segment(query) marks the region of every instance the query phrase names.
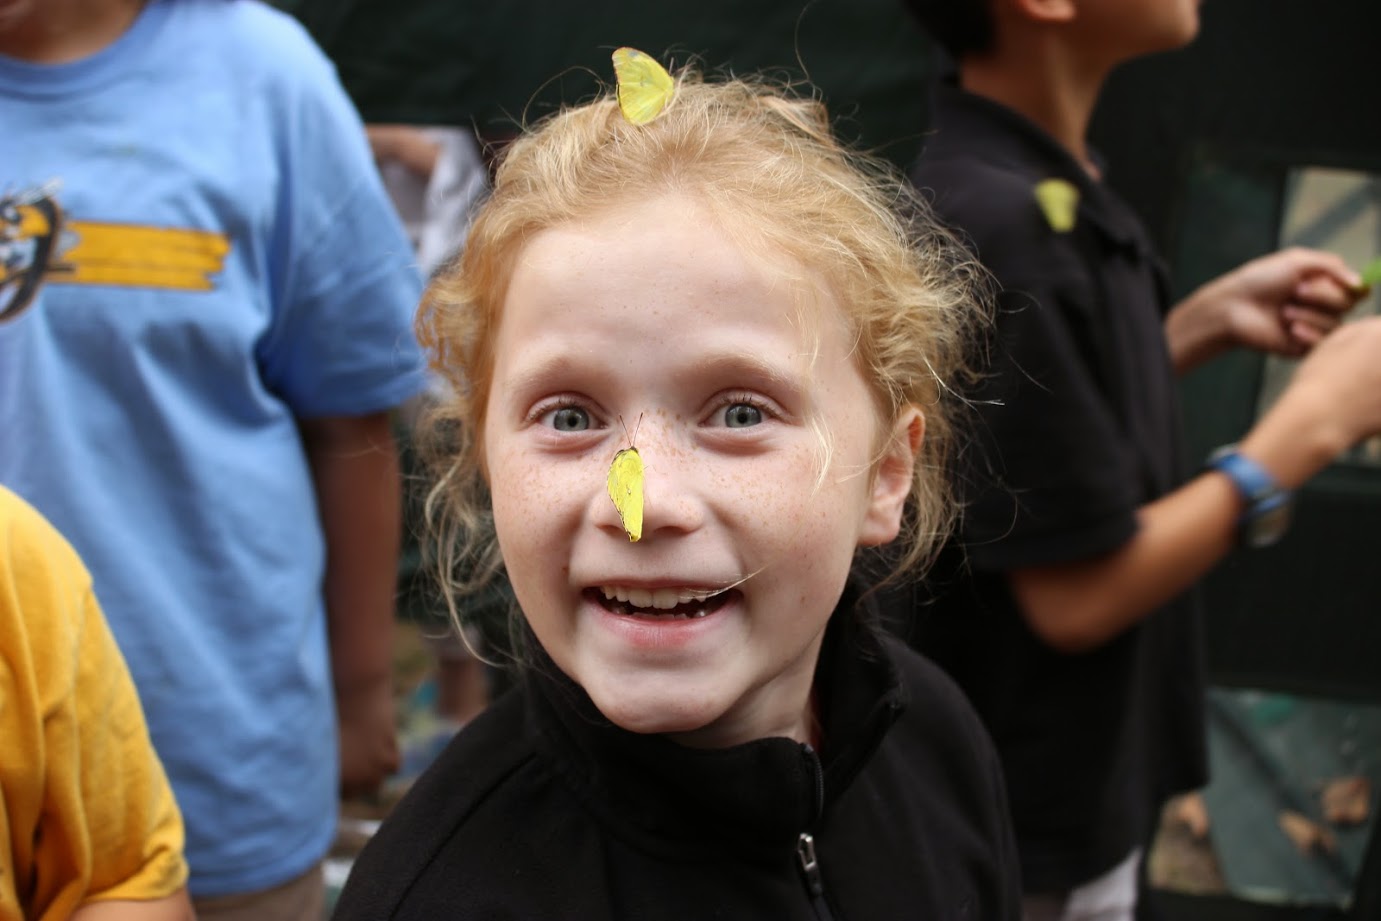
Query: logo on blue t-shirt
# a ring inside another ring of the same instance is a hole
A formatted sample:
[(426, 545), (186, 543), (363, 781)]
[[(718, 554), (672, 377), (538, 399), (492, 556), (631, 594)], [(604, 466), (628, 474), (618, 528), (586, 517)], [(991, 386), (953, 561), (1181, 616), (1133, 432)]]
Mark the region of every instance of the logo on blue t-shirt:
[(0, 322), (12, 320), (29, 307), (43, 284), (111, 285), (186, 291), (210, 291), (214, 286), (210, 277), (221, 271), (231, 246), (225, 234), (209, 231), (68, 219), (57, 199), (58, 181), (0, 196)]

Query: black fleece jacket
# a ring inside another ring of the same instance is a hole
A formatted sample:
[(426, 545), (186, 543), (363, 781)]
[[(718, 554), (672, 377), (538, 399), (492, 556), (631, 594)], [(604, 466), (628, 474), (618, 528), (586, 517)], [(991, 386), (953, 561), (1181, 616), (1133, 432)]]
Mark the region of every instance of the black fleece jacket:
[(938, 669), (899, 643), (858, 625), (847, 594), (828, 630), (815, 681), (823, 738), (821, 753), (786, 738), (769, 738), (722, 750), (691, 750), (661, 737), (628, 733), (605, 721), (582, 691), (546, 661), (461, 733), (407, 794), (360, 856), (337, 905), (334, 921), (473, 919), (846, 919), (1015, 920), (1020, 916), (1017, 864), (1000, 772), (990, 742), (960, 693)]

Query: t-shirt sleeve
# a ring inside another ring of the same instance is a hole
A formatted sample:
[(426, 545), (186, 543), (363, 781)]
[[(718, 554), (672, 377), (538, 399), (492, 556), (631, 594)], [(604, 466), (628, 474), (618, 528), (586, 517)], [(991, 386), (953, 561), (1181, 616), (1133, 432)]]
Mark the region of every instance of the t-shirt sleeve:
[(1109, 355), (1098, 289), (1071, 236), (1053, 234), (1026, 189), (985, 210), (982, 195), (959, 200), (962, 206), (942, 216), (965, 233), (1000, 287), (985, 361), (986, 375), (975, 392), (956, 469), (959, 495), (965, 504), (961, 531), (971, 566), (995, 571), (1083, 559), (1117, 548), (1135, 532), (1140, 476), (1131, 443), (1106, 392)]
[(281, 186), (270, 257), (274, 282), (273, 323), (258, 352), (264, 379), (302, 417), (361, 415), (393, 407), (423, 388), (423, 362), (411, 328), (422, 285), (414, 253), (372, 160), (362, 123), (329, 64), (304, 35), (295, 61), (280, 77), (278, 124)]
[(3, 723), (8, 740), (22, 757), (23, 773), (0, 770), (12, 841), (16, 842), (12, 872), (26, 882), (17, 896), (31, 917), (66, 917), (83, 903), (103, 899), (149, 900), (169, 896), (186, 884), (188, 870), (183, 853), (183, 825), (164, 771), (153, 749), (131, 677), (93, 595), (90, 578), (70, 547), (37, 513), (0, 491), (0, 616), (7, 628), (3, 643), (10, 682)]
[(78, 628), (76, 683), (73, 693), (80, 746), (78, 766), (81, 794), (87, 806), (86, 825), (93, 862), (87, 901), (114, 899), (145, 900), (169, 896), (187, 883), (188, 870), (183, 854), (184, 834), (182, 820), (164, 769), (154, 750), (130, 673), (90, 589), (84, 595)]

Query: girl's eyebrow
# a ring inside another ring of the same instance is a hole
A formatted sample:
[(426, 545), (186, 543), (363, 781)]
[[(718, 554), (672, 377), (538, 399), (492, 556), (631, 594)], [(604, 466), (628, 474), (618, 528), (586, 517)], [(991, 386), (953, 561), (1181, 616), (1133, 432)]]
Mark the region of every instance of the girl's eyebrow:
[[(790, 362), (774, 361), (746, 348), (727, 351), (715, 351), (700, 357), (693, 357), (684, 364), (661, 370), (670, 379), (691, 387), (710, 379), (720, 381), (719, 386), (758, 388), (771, 391), (775, 397), (801, 406), (807, 398), (810, 380), (809, 360), (802, 352), (792, 356), (798, 360)], [(552, 389), (569, 390), (594, 390), (612, 382), (617, 375), (617, 358), (553, 350), (547, 354), (538, 356), (505, 381), (502, 392), (510, 398), (529, 399), (534, 392)]]
[(776, 401), (789, 415), (796, 416), (807, 412), (811, 399), (811, 367), (809, 361), (802, 355), (799, 360), (786, 363), (765, 358), (758, 352), (736, 351), (729, 353), (718, 353), (692, 363), (678, 373), (690, 381), (708, 380), (717, 382), (720, 387), (740, 387), (762, 391)]
[[(685, 367), (691, 373), (717, 373), (743, 375), (764, 381), (787, 382), (797, 374), (799, 368), (764, 358), (761, 353), (745, 350), (717, 351), (694, 360)], [(592, 359), (583, 355), (553, 349), (547, 354), (525, 363), (525, 367), (509, 379), (509, 386), (518, 388), (543, 382), (550, 378), (572, 375), (610, 374), (617, 363), (617, 358), (601, 355)]]
[(519, 393), (546, 386), (555, 378), (568, 378), (578, 375), (583, 380), (608, 375), (608, 363), (602, 359), (593, 361), (567, 352), (553, 351), (537, 358), (534, 363), (526, 363), (522, 370), (512, 375), (505, 383), (505, 391)]
[(695, 374), (740, 377), (745, 378), (750, 382), (796, 385), (794, 370), (764, 358), (760, 353), (743, 351), (708, 355), (688, 366), (688, 373)]

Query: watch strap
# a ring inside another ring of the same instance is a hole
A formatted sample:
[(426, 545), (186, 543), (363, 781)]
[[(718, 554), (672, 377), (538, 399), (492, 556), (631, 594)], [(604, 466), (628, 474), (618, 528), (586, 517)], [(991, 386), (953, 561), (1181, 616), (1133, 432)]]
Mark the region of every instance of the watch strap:
[[(1219, 471), (1227, 476), (1242, 497), (1246, 505), (1238, 520), (1239, 541), (1248, 546), (1258, 547), (1274, 543), (1284, 533), (1284, 517), (1278, 513), (1292, 501), (1292, 492), (1282, 487), (1278, 482), (1261, 464), (1239, 452), (1236, 445), (1226, 445), (1211, 454), (1206, 465), (1210, 469)], [(1253, 526), (1270, 514), (1275, 514), (1280, 524), (1265, 533)]]

